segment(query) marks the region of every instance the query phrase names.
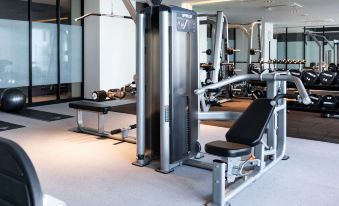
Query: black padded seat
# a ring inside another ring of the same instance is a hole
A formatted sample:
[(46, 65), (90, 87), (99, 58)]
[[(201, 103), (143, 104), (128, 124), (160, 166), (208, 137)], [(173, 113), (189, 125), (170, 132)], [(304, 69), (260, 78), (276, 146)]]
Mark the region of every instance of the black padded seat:
[(237, 157), (249, 155), (251, 152), (251, 147), (249, 146), (236, 143), (229, 142), (223, 141), (214, 141), (205, 145), (205, 151), (210, 154), (217, 155), (215, 156), (230, 157)]
[(260, 143), (268, 123), (274, 111), (275, 107), (270, 104), (272, 100), (268, 99), (255, 99), (251, 104), (244, 112), (226, 134), (226, 141), (217, 141), (211, 142), (205, 145), (205, 151), (210, 154), (225, 157), (238, 157), (247, 155), (251, 153), (251, 148), (259, 144)]
[(78, 102), (73, 102), (69, 104), (69, 106), (70, 108), (83, 110), (96, 112), (100, 112), (106, 114), (110, 111), (111, 107), (111, 106), (104, 105), (104, 104), (92, 101), (76, 101)]

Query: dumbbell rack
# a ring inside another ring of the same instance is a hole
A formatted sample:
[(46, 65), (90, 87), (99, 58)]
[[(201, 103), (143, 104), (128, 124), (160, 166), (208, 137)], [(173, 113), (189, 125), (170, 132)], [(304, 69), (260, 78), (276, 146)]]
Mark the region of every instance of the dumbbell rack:
[[(288, 103), (288, 110), (296, 111), (309, 112), (315, 113), (330, 114), (339, 115), (339, 109), (335, 110), (320, 108), (311, 107), (307, 107), (295, 105), (289, 105)], [(339, 85), (332, 85), (328, 86), (320, 85), (304, 85), (307, 90), (329, 91), (338, 91), (339, 93)], [(249, 81), (248, 83), (254, 86), (265, 87), (266, 87), (266, 83), (261, 81)], [(287, 88), (296, 88), (294, 85), (290, 84), (288, 84)]]
[(265, 64), (269, 66), (270, 69), (272, 64), (273, 65), (273, 69), (276, 69), (278, 65), (299, 65), (299, 70), (301, 71), (305, 65), (306, 63), (306, 61), (304, 60), (271, 60), (267, 61), (261, 61), (260, 63), (260, 67), (263, 68)]
[[(306, 107), (299, 105), (288, 105), (288, 109), (290, 110), (297, 111), (311, 112), (315, 113), (332, 114), (339, 115), (339, 109), (334, 110), (332, 109), (319, 108), (311, 107)], [(307, 90), (327, 91), (338, 91), (339, 93), (339, 85), (331, 85), (327, 86), (321, 85), (304, 85)], [(296, 88), (292, 85), (287, 86), (290, 88)]]
[[(288, 108), (289, 110), (300, 111), (318, 113), (334, 115), (339, 115), (339, 108), (337, 109), (329, 109), (313, 107), (310, 106), (306, 107), (298, 104), (294, 105), (288, 104)], [(273, 70), (277, 69), (277, 65), (282, 65), (280, 64), (287, 65), (299, 65), (299, 69), (294, 69), (301, 72), (307, 61), (303, 60), (271, 60), (267, 61), (261, 61), (260, 64), (262, 69), (266, 63), (267, 64), (268, 64), (271, 70), (271, 65), (273, 65)], [(304, 83), (304, 85), (307, 90), (324, 91), (331, 91), (338, 92), (339, 94), (339, 84), (335, 85), (323, 85), (319, 84), (315, 85), (307, 84)], [(266, 87), (266, 83), (265, 82), (257, 81), (249, 81), (248, 83), (253, 86), (262, 87)], [(288, 84), (287, 87), (292, 89), (297, 88), (292, 84)]]
[(290, 110), (295, 111), (310, 112), (315, 113), (328, 114), (339, 115), (339, 110), (334, 110), (319, 108), (305, 107), (292, 105), (288, 105), (287, 109)]

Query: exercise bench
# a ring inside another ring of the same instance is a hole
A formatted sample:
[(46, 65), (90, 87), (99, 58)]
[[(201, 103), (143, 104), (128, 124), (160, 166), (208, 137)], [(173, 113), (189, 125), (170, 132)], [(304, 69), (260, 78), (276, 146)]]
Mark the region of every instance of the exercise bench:
[[(105, 117), (112, 109), (115, 105), (108, 105), (104, 102), (84, 101), (79, 101), (75, 102), (69, 103), (69, 107), (75, 109), (76, 111), (77, 128), (79, 132), (85, 133), (105, 138), (109, 138), (124, 142), (136, 143), (136, 139), (129, 136), (129, 130), (136, 129), (136, 125), (131, 125), (126, 128), (121, 128), (110, 131), (105, 131)], [(83, 116), (83, 112), (89, 112), (96, 113), (98, 119), (97, 128), (93, 128), (87, 127), (84, 124)], [(121, 133), (121, 137), (114, 136), (119, 133)]]
[(225, 199), (226, 186), (225, 179), (227, 183), (232, 183), (237, 179), (242, 177), (246, 178), (249, 174), (248, 167), (252, 168), (255, 171), (260, 171), (260, 167), (265, 167), (265, 161), (263, 155), (257, 160), (253, 153), (255, 146), (260, 150), (264, 150), (264, 148), (269, 155), (269, 150), (273, 150), (273, 148), (266, 148), (262, 139), (272, 115), (274, 114), (276, 102), (270, 99), (256, 99), (251, 104), (230, 129), (226, 134), (226, 141), (215, 141), (205, 144), (205, 151), (209, 154), (221, 157), (217, 160), (214, 160), (213, 165), (213, 183), (212, 206), (224, 206), (226, 202)]

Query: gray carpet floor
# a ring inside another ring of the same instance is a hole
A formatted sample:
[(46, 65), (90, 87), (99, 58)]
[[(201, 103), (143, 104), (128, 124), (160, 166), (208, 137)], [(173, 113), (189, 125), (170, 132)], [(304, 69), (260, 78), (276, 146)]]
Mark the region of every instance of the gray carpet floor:
[[(155, 172), (156, 163), (148, 167), (140, 168), (132, 165), (136, 155), (136, 145), (125, 143), (115, 145), (116, 141), (108, 139), (101, 140), (89, 135), (71, 132), (70, 129), (76, 126), (74, 118), (51, 122), (44, 122), (16, 116), (10, 114), (0, 113), (0, 120), (27, 126), (23, 128), (1, 132), (0, 136), (16, 141), (22, 146), (31, 158), (36, 169), (44, 192), (52, 195), (64, 201), (70, 206), (130, 206), (134, 205), (143, 206), (191, 206), (204, 205), (211, 195), (211, 172), (186, 166), (178, 167), (173, 173), (166, 175)], [(334, 144), (300, 139), (288, 138), (288, 147), (287, 152), (291, 156), (290, 160), (281, 162), (260, 179), (231, 200), (232, 206), (333, 206), (339, 205), (339, 164), (337, 164), (339, 156), (339, 144)], [(107, 129), (113, 129), (135, 123), (135, 115), (112, 113), (107, 116)], [(202, 143), (217, 139), (223, 139), (227, 129), (213, 126), (201, 125)], [(67, 104), (58, 104), (33, 108), (36, 109), (68, 115), (74, 115), (74, 111), (68, 108)], [(90, 125), (94, 126), (96, 122), (95, 114), (89, 114), (84, 116)]]

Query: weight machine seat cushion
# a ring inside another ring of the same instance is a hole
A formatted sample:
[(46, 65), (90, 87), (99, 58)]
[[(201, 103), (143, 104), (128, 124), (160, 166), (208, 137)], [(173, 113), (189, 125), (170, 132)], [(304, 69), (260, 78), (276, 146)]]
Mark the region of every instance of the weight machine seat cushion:
[(235, 143), (223, 141), (218, 140), (220, 141), (214, 141), (206, 144), (205, 147), (205, 151), (210, 154), (223, 157), (239, 157), (249, 155), (251, 152), (251, 147), (246, 145)]
[(69, 104), (69, 106), (70, 108), (84, 110), (89, 111), (98, 112), (102, 113), (107, 114), (111, 107), (103, 104), (97, 103), (99, 102), (89, 101), (76, 101), (78, 102), (73, 102)]
[(267, 126), (274, 111), (275, 107), (270, 104), (272, 100), (263, 98), (264, 99), (258, 99), (254, 100), (248, 108), (244, 112), (226, 134), (226, 141), (246, 145), (251, 147), (255, 146), (260, 143), (261, 140)]
[(39, 181), (35, 170), (31, 161), (27, 155), (21, 147), (15, 143), (9, 140), (0, 137), (0, 201), (0, 205), (13, 206), (43, 206), (43, 195)]

